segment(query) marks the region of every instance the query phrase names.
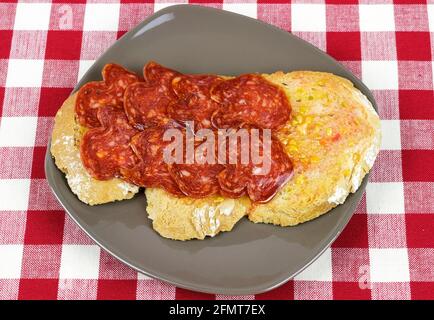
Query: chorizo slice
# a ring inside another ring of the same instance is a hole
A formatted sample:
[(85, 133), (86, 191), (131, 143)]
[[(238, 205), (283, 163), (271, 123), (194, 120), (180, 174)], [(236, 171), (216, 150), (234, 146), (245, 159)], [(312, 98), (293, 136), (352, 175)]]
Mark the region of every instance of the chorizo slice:
[(212, 122), (214, 126), (219, 128), (236, 127), (240, 127), (244, 125), (248, 125), (266, 129), (275, 129), (283, 125), (289, 120), (291, 109), (288, 99), (284, 91), (261, 76), (253, 74), (246, 74), (222, 82), (213, 87), (211, 91), (211, 97), (222, 106), (212, 115)]
[(265, 203), (272, 199), (277, 192), (284, 186), (291, 177), (293, 173), (293, 163), (283, 148), (281, 144), (277, 139), (273, 139), (271, 147), (271, 164), (269, 172), (264, 174), (257, 173), (262, 169), (255, 166), (252, 169), (252, 173), (250, 182), (247, 187), (247, 193), (252, 201), (260, 203)]
[(137, 75), (116, 64), (106, 64), (102, 71), (103, 81), (96, 81), (90, 82), (81, 87), (77, 94), (75, 109), (78, 122), (85, 127), (93, 128), (98, 127), (101, 125), (98, 119), (97, 114), (98, 109), (109, 105), (114, 106), (119, 108), (123, 108), (123, 100), (124, 92), (127, 86), (140, 80)]
[[(225, 169), (223, 165), (218, 163), (217, 158), (217, 152), (218, 148), (217, 144), (208, 145), (205, 149), (201, 146), (207, 142), (207, 137), (202, 137), (192, 134), (188, 134), (189, 128), (183, 130), (183, 150), (182, 161), (168, 165), (169, 171), (171, 175), (184, 195), (195, 198), (199, 198), (219, 194), (220, 189), (217, 179), (218, 173)], [(187, 162), (187, 148), (194, 153), (188, 155), (190, 158)], [(193, 150), (189, 148), (193, 145)], [(208, 150), (209, 146), (213, 150)], [(209, 151), (213, 153), (208, 154)]]
[(136, 74), (117, 64), (109, 63), (111, 64), (106, 64), (103, 68), (102, 73), (102, 77), (106, 84), (111, 85), (115, 85), (117, 88), (125, 90), (128, 85), (135, 82), (141, 80)]
[(174, 119), (181, 122), (188, 121), (194, 121), (197, 126), (201, 128), (211, 128), (211, 116), (216, 111), (219, 106), (215, 101), (211, 99), (211, 88), (224, 80), (220, 77), (212, 75), (180, 75), (172, 78), (172, 89), (179, 100), (168, 107), (168, 114)]
[(169, 166), (169, 171), (171, 175), (184, 195), (196, 198), (200, 198), (213, 195), (219, 194), (220, 189), (218, 184), (217, 175), (225, 168), (219, 164), (173, 164)]
[(97, 116), (102, 126), (97, 128), (89, 129), (83, 136), (80, 147), (80, 153), (83, 165), (92, 177), (99, 180), (107, 180), (119, 176), (121, 168), (132, 168), (137, 162), (137, 158), (130, 146), (130, 140), (138, 131), (130, 126), (123, 111), (113, 106), (108, 106), (103, 108), (98, 109)]
[(167, 107), (173, 100), (168, 96), (163, 88), (158, 85), (154, 85), (142, 82), (137, 82), (127, 87), (124, 98), (124, 109), (131, 125), (142, 130), (149, 127), (156, 126), (166, 125), (170, 120), (167, 114)]
[(246, 188), (249, 183), (250, 179), (248, 174), (249, 168), (244, 167), (244, 168), (234, 165), (227, 165), (224, 170), (223, 170), (218, 174), (217, 179), (219, 184), (220, 190), (221, 195), (231, 198), (238, 198), (246, 194)]
[(141, 187), (150, 188), (161, 188), (176, 196), (182, 196), (184, 195), (179, 188), (169, 173), (163, 170), (157, 166), (153, 167), (147, 165), (143, 162), (139, 162), (134, 168), (122, 168), (121, 172), (122, 174), (122, 178), (126, 181)]
[(132, 138), (131, 146), (135, 154), (139, 160), (138, 164), (132, 168), (123, 168), (121, 172), (123, 179), (127, 181), (142, 187), (160, 187), (173, 194), (178, 196), (182, 194), (177, 185), (169, 173), (167, 165), (164, 160), (164, 149), (170, 142), (163, 141), (164, 130), (168, 127), (152, 127), (140, 132)]
[(159, 84), (169, 90), (170, 88), (172, 79), (176, 76), (181, 75), (179, 72), (165, 67), (153, 61), (149, 61), (145, 66), (143, 70), (144, 77), (146, 82), (153, 84)]
[[(217, 176), (222, 195), (234, 198), (247, 194), (253, 202), (264, 203), (270, 200), (283, 186), (292, 176), (293, 168), (292, 162), (284, 150), (281, 144), (276, 138), (272, 137), (271, 141), (269, 165), (267, 167), (264, 162), (260, 163), (256, 163), (250, 158), (248, 163), (245, 164), (240, 162), (240, 148), (238, 148), (237, 160), (237, 164), (227, 164), (225, 169)], [(250, 144), (250, 147), (258, 148), (258, 156), (265, 157), (262, 138), (257, 145)], [(253, 154), (250, 149), (249, 154)]]

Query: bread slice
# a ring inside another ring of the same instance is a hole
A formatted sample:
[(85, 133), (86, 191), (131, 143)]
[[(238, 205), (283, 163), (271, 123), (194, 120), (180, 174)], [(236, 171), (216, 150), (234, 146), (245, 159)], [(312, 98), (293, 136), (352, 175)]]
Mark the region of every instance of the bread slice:
[(105, 181), (97, 180), (91, 177), (83, 166), (80, 156), (79, 145), (80, 140), (86, 129), (78, 124), (75, 120), (75, 104), (76, 94), (73, 94), (66, 100), (58, 111), (55, 117), (50, 150), (56, 165), (65, 175), (72, 192), (76, 194), (81, 201), (90, 205), (94, 205), (106, 203), (118, 200), (130, 199), (139, 191), (138, 187), (118, 179), (113, 179)]
[(246, 215), (250, 206), (250, 201), (248, 198), (238, 199), (230, 199), (217, 196), (210, 197), (203, 199), (181, 198), (173, 196), (164, 190), (159, 188), (147, 188), (145, 192), (148, 204), (146, 209), (150, 218), (153, 223), (153, 228), (163, 237), (179, 240), (204, 239), (207, 235), (212, 237), (221, 232), (226, 231), (230, 231), (239, 220)]
[(249, 219), (254, 222), (270, 223), (283, 226), (292, 226), (315, 218), (344, 202), (349, 193), (354, 192), (358, 189), (363, 178), (373, 165), (380, 148), (381, 137), (380, 120), (368, 99), (346, 79), (327, 73), (301, 71), (286, 74), (279, 72), (266, 76), (269, 80), (284, 87), (290, 100), (292, 108), (292, 122), (278, 134), (280, 139), (285, 145), (287, 152), (294, 162), (295, 173), (292, 179), (269, 203), (252, 208), (249, 213)]
[[(344, 202), (349, 193), (357, 190), (363, 178), (372, 166), (380, 148), (381, 135), (379, 118), (368, 99), (346, 79), (327, 73), (304, 71), (287, 73), (279, 72), (263, 76), (284, 89), (290, 101), (292, 109), (291, 120), (277, 135), (294, 163), (294, 176), (280, 192), (268, 203), (252, 205), (248, 198), (235, 199), (232, 213), (228, 213), (223, 217), (216, 217), (214, 223), (226, 226), (228, 219), (233, 225), (244, 214), (248, 215), (249, 220), (256, 223), (269, 223), (282, 226), (292, 226), (315, 218), (327, 212), (334, 207)], [(202, 216), (208, 217), (210, 213), (213, 217), (216, 206), (214, 197), (197, 200), (175, 198), (163, 190), (148, 188), (146, 192), (148, 203), (147, 210), (153, 222), (154, 229), (164, 237), (181, 240), (192, 238), (202, 239), (204, 234), (209, 234), (206, 229), (196, 230), (197, 221), (196, 217), (199, 207)], [(218, 231), (228, 231), (230, 228), (213, 231), (212, 236)]]
[[(328, 73), (305, 71), (298, 71), (289, 73), (279, 72), (262, 75), (284, 89), (290, 101), (292, 109), (291, 121), (276, 133), (294, 163), (294, 176), (269, 203), (253, 205), (247, 197), (236, 199), (227, 199), (215, 196), (202, 199), (178, 198), (159, 188), (147, 188), (145, 192), (147, 199), (146, 209), (156, 231), (163, 237), (180, 240), (203, 239), (207, 236), (213, 236), (223, 231), (230, 231), (241, 218), (247, 215), (250, 220), (256, 223), (269, 223), (282, 226), (292, 226), (315, 218), (344, 202), (348, 194), (357, 190), (363, 178), (372, 166), (379, 150), (381, 138), (380, 120), (368, 99), (346, 79)], [(139, 191), (137, 187), (117, 179), (106, 181), (99, 181), (91, 178), (81, 164), (78, 145), (81, 137), (85, 130), (75, 122), (74, 111), (75, 94), (64, 103), (56, 116), (51, 149), (57, 165), (65, 174), (72, 191), (84, 202), (92, 205), (130, 198)]]

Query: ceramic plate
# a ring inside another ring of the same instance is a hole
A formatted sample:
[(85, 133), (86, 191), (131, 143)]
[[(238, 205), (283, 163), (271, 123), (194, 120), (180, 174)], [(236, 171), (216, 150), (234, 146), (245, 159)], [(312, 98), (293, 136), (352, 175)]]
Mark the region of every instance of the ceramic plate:
[[(245, 219), (239, 222), (232, 231), (201, 241), (180, 242), (161, 238), (153, 229), (145, 211), (146, 199), (142, 193), (130, 200), (91, 207), (83, 203), (70, 191), (63, 174), (57, 169), (51, 156), (47, 153), (45, 162), (47, 179), (57, 198), (71, 217), (97, 244), (124, 263), (149, 276), (163, 280), (181, 287), (203, 292), (236, 295), (259, 293), (272, 289), (282, 284), (304, 269), (331, 245), (350, 219), (365, 189), (366, 177), (358, 191), (347, 198), (346, 202), (321, 217), (298, 226), (285, 228), (262, 224), (254, 224)], [(370, 91), (351, 73), (325, 53), (291, 34), (259, 21), (241, 15), (205, 7), (178, 5), (163, 9), (150, 17), (122, 37), (97, 60), (77, 85), (75, 89), (92, 80), (99, 80), (102, 67), (108, 62), (116, 62), (140, 73), (146, 61), (155, 60), (164, 65), (188, 73), (211, 73), (229, 75), (256, 72), (271, 73), (278, 70), (289, 71), (302, 69), (331, 72), (349, 79), (376, 105)]]

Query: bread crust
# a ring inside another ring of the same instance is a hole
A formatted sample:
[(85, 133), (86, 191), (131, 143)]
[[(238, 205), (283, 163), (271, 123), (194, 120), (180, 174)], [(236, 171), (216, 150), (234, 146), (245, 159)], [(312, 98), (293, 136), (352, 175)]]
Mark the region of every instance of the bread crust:
[(147, 188), (145, 192), (148, 204), (146, 208), (149, 216), (153, 223), (153, 227), (161, 236), (172, 239), (180, 240), (203, 239), (207, 236), (214, 236), (221, 232), (232, 230), (235, 224), (246, 215), (250, 206), (250, 202), (248, 198), (240, 199), (231, 199), (215, 196), (203, 199), (181, 198), (173, 196), (162, 189), (156, 188)]

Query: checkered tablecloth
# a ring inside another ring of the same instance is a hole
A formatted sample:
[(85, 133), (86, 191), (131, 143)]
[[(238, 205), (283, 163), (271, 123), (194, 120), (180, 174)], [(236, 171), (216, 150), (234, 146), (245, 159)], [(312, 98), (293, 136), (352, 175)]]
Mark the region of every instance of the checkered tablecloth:
[[(238, 297), (244, 299), (434, 299), (434, 100), (433, 93), (434, 19), (434, 1), (386, 0), (315, 0), (311, 1), (265, 0), (243, 2), (215, 0), (211, 4), (203, 0), (195, 0), (201, 4), (236, 12), (257, 18), (300, 36), (335, 57), (363, 80), (374, 93), (382, 120), (383, 144), (364, 197), (351, 221), (340, 237), (316, 262), (290, 282), (266, 294)], [(146, 1), (79, 1), (55, 0), (51, 1), (0, 1), (0, 299), (160, 299), (207, 298), (225, 299), (229, 297), (193, 293), (141, 275), (117, 261), (99, 248), (68, 218), (50, 191), (44, 176), (44, 157), (56, 110), (89, 66), (124, 33), (154, 12), (173, 3)]]

